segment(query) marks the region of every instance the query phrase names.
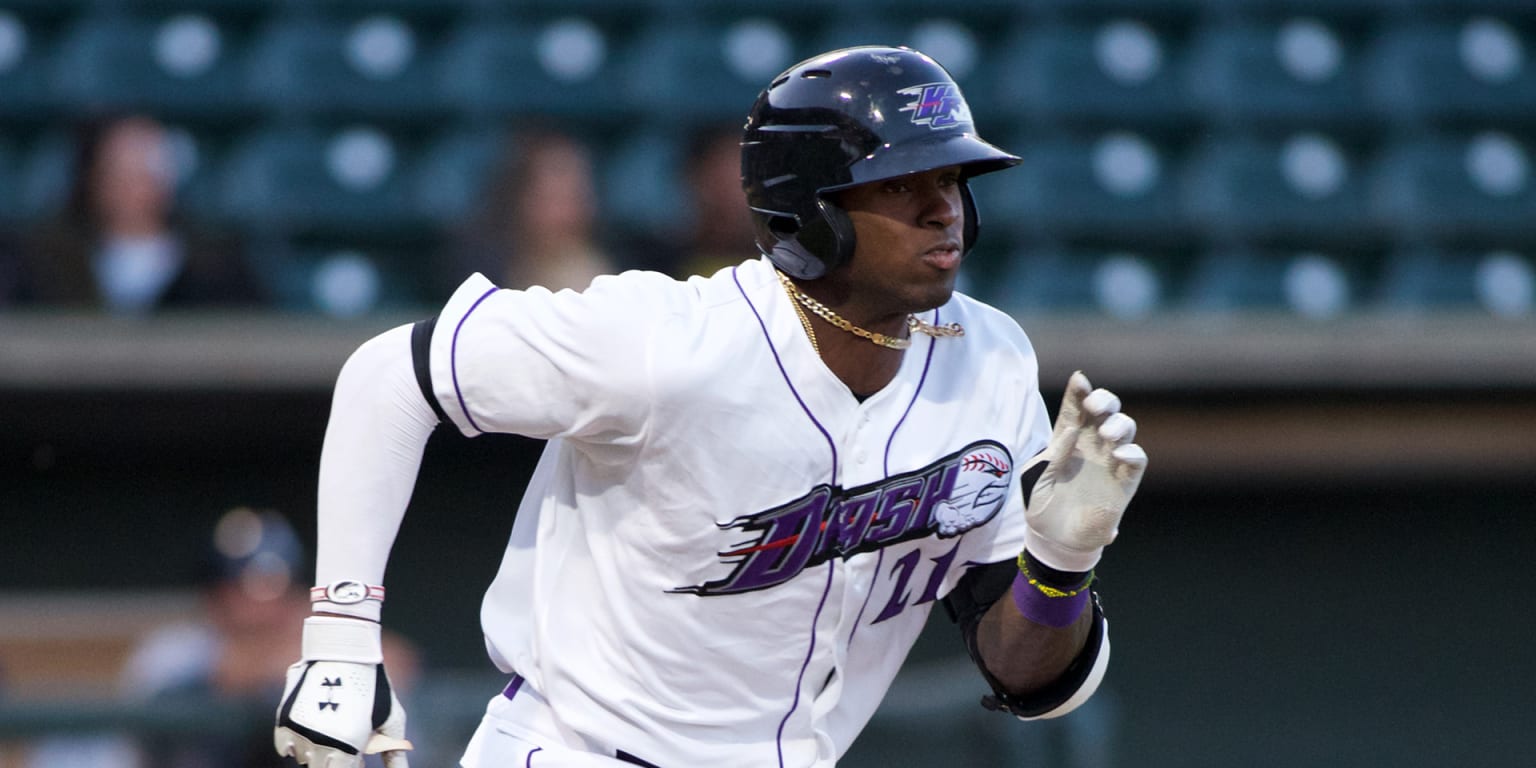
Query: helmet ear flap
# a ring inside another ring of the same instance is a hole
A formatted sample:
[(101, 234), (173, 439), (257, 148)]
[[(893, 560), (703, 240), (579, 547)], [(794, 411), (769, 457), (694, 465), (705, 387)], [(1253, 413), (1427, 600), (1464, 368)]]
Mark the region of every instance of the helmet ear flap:
[(811, 248), (813, 253), (823, 254), (826, 271), (831, 271), (847, 263), (852, 259), (856, 243), (855, 229), (852, 220), (840, 206), (824, 197), (818, 196), (817, 203), (820, 214), (818, 222), (825, 231), (824, 241)]
[(780, 270), (798, 279), (817, 279), (851, 260), (855, 247), (854, 226), (849, 216), (839, 206), (823, 198), (817, 198), (817, 211), (807, 217), (803, 226), (797, 226), (795, 217), (784, 215), (762, 215), (758, 217), (759, 245)]
[(961, 180), (960, 187), (964, 216), (962, 234), (962, 255), (968, 254), (976, 242), (979, 234), (979, 219), (975, 202), (967, 181)]

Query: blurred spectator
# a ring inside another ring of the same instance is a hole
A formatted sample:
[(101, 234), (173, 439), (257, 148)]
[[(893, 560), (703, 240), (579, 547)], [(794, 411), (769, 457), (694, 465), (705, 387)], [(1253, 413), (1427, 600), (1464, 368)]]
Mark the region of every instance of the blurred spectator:
[(92, 307), (120, 314), (144, 314), (161, 308), (251, 304), (260, 300), (261, 292), (235, 243), (195, 227), (178, 212), (175, 197), (176, 172), (166, 128), (152, 117), (134, 114), (106, 118), (81, 125), (73, 178), (63, 212), (37, 232), (23, 252), (16, 289), (19, 300), (39, 305)]
[(689, 194), (691, 209), (691, 226), (680, 241), (677, 276), (708, 275), (720, 269), (757, 256), (753, 226), (741, 181), (741, 126), (730, 124), (709, 127), (695, 132), (688, 142), (682, 170)]
[(509, 139), (482, 195), (482, 204), (450, 244), (443, 275), (449, 291), (471, 273), (479, 271), (504, 288), (525, 288), (536, 284), (556, 291), (563, 288), (584, 289), (595, 276), (616, 271), (616, 266), (597, 234), (597, 205), (592, 154), (588, 146), (573, 136), (545, 129), (532, 129), (516, 133)]
[[(249, 719), (252, 728), (233, 728), (228, 734), (168, 733), (135, 741), (119, 734), (47, 739), (31, 748), (28, 768), (269, 768), (293, 765), (276, 755), (268, 728), (272, 703), (281, 697), (287, 667), (300, 655), (302, 621), (311, 613), (305, 551), (292, 526), (277, 512), (240, 507), (226, 512), (216, 524), (199, 573), (205, 614), (197, 621), (166, 626), (148, 634), (129, 656), (120, 680), (123, 696), (148, 708), (158, 703), (216, 707)], [(383, 650), (398, 696), (408, 701), (419, 666), (415, 647), (398, 635), (385, 632)], [(367, 765), (382, 765), (375, 757)]]
[[(276, 512), (237, 508), (222, 516), (216, 526), (203, 575), (206, 619), (201, 623), (167, 627), (147, 637), (127, 662), (122, 682), (128, 694), (158, 701), (178, 697), (226, 702), (247, 702), (264, 709), (281, 697), (286, 668), (299, 655), (302, 620), (311, 614), (303, 548), (291, 526)], [(148, 764), (168, 768), (250, 768), (288, 765), (277, 757), (266, 729), (254, 729), (245, 740), (211, 738), (201, 741), (180, 734), (146, 746)], [(392, 678), (402, 699), (407, 698), (418, 667), (413, 649), (400, 637), (386, 633), (384, 649)]]

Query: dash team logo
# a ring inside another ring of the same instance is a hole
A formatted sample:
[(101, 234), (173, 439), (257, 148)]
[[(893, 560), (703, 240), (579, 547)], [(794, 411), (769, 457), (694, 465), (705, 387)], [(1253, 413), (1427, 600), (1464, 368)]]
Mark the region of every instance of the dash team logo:
[(952, 83), (932, 83), (900, 89), (898, 94), (914, 98), (898, 111), (911, 112), (911, 122), (918, 125), (924, 125), (932, 129), (944, 129), (972, 123), (970, 112), (957, 86)]
[(844, 559), (898, 543), (934, 535), (948, 539), (989, 522), (1003, 506), (1013, 463), (1007, 449), (994, 441), (979, 441), (922, 469), (894, 476), (873, 484), (846, 489), (828, 484), (817, 485), (799, 499), (719, 525), (724, 530), (736, 529), (751, 536), (718, 554), (722, 562), (733, 567), (726, 576), (699, 585), (674, 588), (672, 592), (712, 595), (734, 594), (769, 588), (788, 581), (800, 573), (834, 558)]

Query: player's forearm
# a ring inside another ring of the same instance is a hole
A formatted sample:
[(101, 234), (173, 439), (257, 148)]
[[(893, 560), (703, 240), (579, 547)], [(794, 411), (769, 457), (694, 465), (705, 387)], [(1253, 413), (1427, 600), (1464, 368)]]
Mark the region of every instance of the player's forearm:
[(977, 648), (987, 669), (1008, 692), (1016, 696), (1026, 697), (1057, 680), (1083, 650), (1092, 626), (1093, 611), (1085, 606), (1075, 620), (1063, 627), (1054, 627), (1025, 618), (1011, 597), (1005, 594), (984, 615), (977, 629)]
[[(387, 558), (413, 490), (425, 445), (437, 420), (415, 381), (411, 358), (409, 326), (401, 326), (368, 341), (349, 358), (338, 377), (322, 451), (318, 496), (316, 582), (324, 585), (343, 578), (381, 585)], [(320, 604), (317, 608), (377, 619), (379, 603), (374, 600), (347, 606)]]

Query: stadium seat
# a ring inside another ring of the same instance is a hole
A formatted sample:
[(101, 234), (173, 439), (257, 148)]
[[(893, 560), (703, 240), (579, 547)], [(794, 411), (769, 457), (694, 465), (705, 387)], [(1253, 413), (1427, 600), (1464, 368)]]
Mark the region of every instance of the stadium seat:
[(788, 30), (770, 20), (750, 19), (737, 24), (719, 26), (692, 22), (658, 23), (648, 27), (624, 50), (623, 81), (627, 106), (638, 114), (671, 120), (706, 121), (741, 118), (768, 80), (799, 60), (801, 51)]
[[(1406, 10), (1407, 6), (1422, 0), (1195, 0), (1191, 4), (1196, 11), (1212, 16), (1225, 16), (1233, 18), (1256, 18), (1273, 17), (1278, 13), (1317, 15), (1331, 19), (1364, 19), (1374, 15)], [(1454, 3), (1463, 0), (1449, 0)]]
[(409, 205), (407, 147), (387, 133), (371, 127), (359, 126), (329, 132), (300, 128), (256, 132), (237, 141), (223, 167), (218, 191), (222, 208), (239, 224), (249, 228), (274, 228), (284, 231), (355, 234), (411, 231), (423, 223)]
[(46, 131), (35, 134), (0, 134), (0, 222), (30, 223), (55, 215), (64, 204), (68, 194), (73, 162), (73, 144), (70, 136), (64, 133)]
[(980, 177), (972, 182), (987, 228), (1010, 227), (1020, 234), (1048, 237), (1132, 237), (1149, 241), (1177, 238), (1186, 233), (1179, 206), (1179, 158), (1172, 152), (1150, 140), (1128, 132), (1108, 132), (1095, 136), (1025, 137), (999, 142), (1024, 157), (1021, 166), (1008, 172)]
[(1120, 124), (1125, 123), (1168, 125), (1187, 121), (1194, 116), (1182, 80), (1182, 43), (1166, 28), (1122, 16), (1095, 23), (1023, 24), (985, 65), (992, 70), (998, 107), (1031, 122), (1058, 123)]
[(1388, 260), (1383, 277), (1384, 306), (1397, 310), (1448, 311), (1483, 310), (1502, 317), (1528, 316), (1533, 310), (1533, 295), (1536, 291), (1536, 263), (1529, 254), (1506, 249), (1441, 249), (1428, 247), (1402, 249)]
[(304, 237), (293, 240), (279, 259), (272, 263), (268, 274), (277, 303), (285, 309), (348, 317), (383, 311), (412, 309), (429, 304), (438, 306), (447, 296), (429, 296), (425, 276), (432, 258), (429, 244), (416, 240), (392, 243), (373, 238)]
[(1361, 307), (1367, 300), (1369, 277), (1363, 273), (1363, 265), (1350, 263), (1334, 254), (1311, 251), (1274, 250), (1227, 248), (1207, 253), (1199, 259), (1190, 277), (1187, 307), (1198, 311), (1241, 311), (1284, 312), (1315, 320), (1325, 320)]
[(200, 220), (223, 224), (227, 214), (220, 206), (219, 189), (223, 159), (229, 151), (230, 134), (222, 130), (194, 128), (171, 122), (167, 127), (178, 174), (177, 187), (178, 207), (184, 212)]
[(1203, 27), (1191, 42), (1188, 66), (1190, 94), (1207, 117), (1225, 125), (1247, 126), (1296, 126), (1365, 127), (1372, 116), (1365, 90), (1361, 60), (1363, 47), (1347, 29), (1313, 17), (1294, 17), (1277, 22), (1233, 21)]
[(61, 24), (56, 19), (34, 18), (0, 8), (0, 95), (0, 118), (44, 118), (59, 104), (49, 81), (55, 68), (57, 41), (61, 33)]
[(1401, 141), (1385, 149), (1377, 164), (1377, 214), (1397, 232), (1408, 237), (1444, 241), (1489, 241), (1523, 244), (1536, 243), (1536, 147), (1504, 133), (1490, 131), (1473, 134), (1447, 135)]
[(412, 208), (441, 227), (448, 227), (467, 218), (483, 198), (483, 191), (490, 175), (495, 169), (504, 139), (500, 131), (463, 128), (448, 131), (433, 140), (422, 153), (412, 174), (410, 195)]
[(1299, 238), (1318, 243), (1353, 243), (1371, 240), (1377, 233), (1369, 213), (1370, 176), (1350, 148), (1325, 135), (1304, 133), (1279, 140), (1242, 136), (1212, 140), (1193, 151), (1184, 198), (1190, 219), (1207, 235), (1220, 240), (1289, 240)]
[(437, 87), (451, 106), (466, 115), (518, 118), (585, 117), (595, 121), (616, 120), (623, 114), (615, 109), (623, 99), (614, 45), (609, 33), (591, 21), (578, 17), (568, 17), (536, 24), (504, 20), (461, 24), (450, 37), (437, 76)]
[[(159, 14), (198, 13), (223, 18), (231, 17), (248, 19), (276, 10), (292, 0), (72, 0), (78, 4), (106, 7), (131, 13), (155, 13)], [(332, 4), (338, 0), (329, 0)]]
[(258, 104), (270, 112), (280, 114), (296, 113), (383, 119), (433, 118), (439, 115), (444, 102), (438, 96), (433, 70), (438, 41), (397, 15), (378, 15), (349, 19), (280, 18), (264, 26), (254, 44), (247, 71), (247, 82)]
[(1498, 17), (1473, 17), (1454, 22), (1422, 22), (1401, 24), (1385, 31), (1370, 53), (1370, 100), (1381, 110), (1398, 120), (1458, 123), (1517, 120), (1529, 122), (1536, 119), (1536, 37), (1529, 31)]
[(1063, 312), (1090, 312), (1130, 320), (1173, 308), (1178, 301), (1187, 268), (1183, 258), (1173, 252), (1051, 246), (1018, 248), (1008, 259), (1005, 267), (992, 285), (986, 298), (1007, 311), (1018, 313)]
[[(865, 45), (896, 45), (910, 42), (906, 39), (909, 28), (889, 18), (878, 18), (858, 20), (852, 13), (845, 13), (832, 18), (815, 33), (810, 47), (815, 50), (806, 55), (842, 48)], [(965, 90), (969, 84), (959, 80), (957, 75), (957, 80)]]
[(70, 29), (61, 44), (53, 78), (60, 96), (75, 109), (149, 109), (164, 117), (191, 116), (236, 120), (249, 115), (252, 105), (241, 84), (245, 40), (239, 34), (201, 14), (189, 14), (159, 19), (91, 15)]
[(1022, 0), (1022, 4), (1031, 14), (1050, 17), (1074, 17), (1082, 19), (1099, 19), (1127, 13), (1142, 16), (1174, 17), (1187, 16), (1195, 12), (1205, 0)]
[[(484, 0), (324, 0), (323, 4), (312, 3), (307, 0), (276, 0), (279, 6), (286, 4), (301, 9), (310, 5), (323, 5), (327, 13), (350, 17), (380, 14), (402, 17), (417, 21), (441, 21), (476, 12), (490, 4)], [(212, 0), (213, 4), (258, 4), (273, 5), (273, 0)], [(210, 0), (177, 0), (189, 3), (204, 3)], [(163, 0), (136, 0), (140, 2), (160, 2)]]
[(604, 218), (620, 229), (655, 232), (675, 222), (680, 203), (688, 198), (680, 176), (682, 165), (682, 149), (679, 136), (668, 130), (641, 130), (601, 151), (599, 190)]

